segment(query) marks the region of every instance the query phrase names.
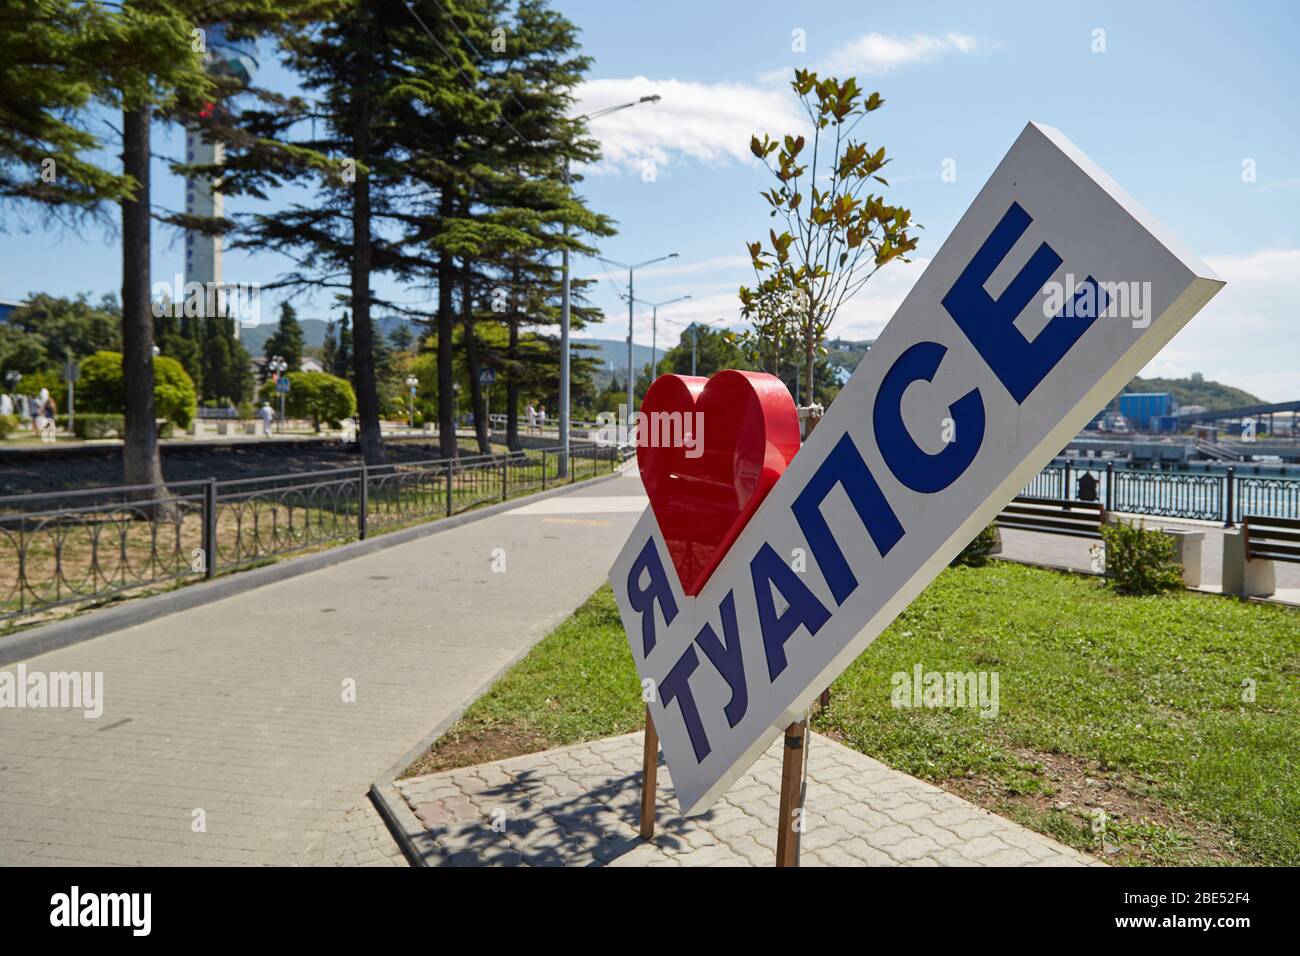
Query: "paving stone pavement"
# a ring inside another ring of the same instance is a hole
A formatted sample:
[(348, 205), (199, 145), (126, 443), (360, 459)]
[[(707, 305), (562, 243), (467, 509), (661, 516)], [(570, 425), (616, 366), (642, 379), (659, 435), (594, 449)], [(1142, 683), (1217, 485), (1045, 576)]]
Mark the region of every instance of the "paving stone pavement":
[[(598, 588), (646, 502), (635, 470), (627, 476), (574, 488), (559, 499), (525, 504), (510, 511), (26, 660), (27, 671), (103, 673), (103, 714), (88, 720), (80, 709), (0, 708), (0, 865), (376, 863), (401, 859), (365, 797), (371, 783), (462, 707), (500, 670), (568, 616)], [(496, 548), (506, 552), (506, 573), (491, 573)]]
[(304, 864), (314, 866), (408, 866), (407, 861), (380, 814), (368, 798), (362, 800), (332, 824), (323, 836), (306, 850)]
[[(1015, 529), (1002, 529), (1002, 558), (1078, 571), (1090, 571), (1092, 567), (1091, 550), (1096, 541)], [(1124, 515), (1126, 520), (1141, 521), (1145, 527), (1200, 531), (1205, 535), (1202, 545), (1201, 576), (1202, 586), (1199, 590), (1211, 593), (1221, 593), (1223, 529), (1220, 523), (1178, 520), (1146, 516)], [(1277, 592), (1271, 598), (1278, 603), (1300, 605), (1300, 565), (1277, 562), (1275, 566)]]
[[(643, 734), (637, 733), (396, 782), (399, 792), (433, 837), (437, 854), (424, 861), (433, 866), (770, 866), (774, 864), (782, 746), (778, 740), (706, 814), (684, 819), (676, 810), (669, 771), (659, 759), (655, 840), (647, 844), (638, 835)], [(814, 733), (810, 743), (801, 861), (804, 866), (1101, 866), (1105, 864)]]

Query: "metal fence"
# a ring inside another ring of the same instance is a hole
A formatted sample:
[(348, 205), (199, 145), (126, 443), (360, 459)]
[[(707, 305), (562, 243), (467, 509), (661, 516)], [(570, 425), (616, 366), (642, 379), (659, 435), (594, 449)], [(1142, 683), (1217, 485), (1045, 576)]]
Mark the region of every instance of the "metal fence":
[[(55, 608), (187, 579), (212, 578), (215, 574), (445, 516), (524, 493), (611, 472), (627, 454), (627, 449), (580, 444), (570, 447), (564, 478), (560, 478), (561, 449), (538, 449), (513, 454), (346, 468), (236, 480), (169, 483), (160, 496), (151, 485), (0, 497), (0, 621), (33, 616)], [(1300, 518), (1300, 480), (1239, 473), (1232, 467), (1224, 474), (1185, 473), (1128, 469), (1088, 459), (1054, 461), (1024, 488), (1024, 495), (1101, 501), (1107, 510), (1155, 516), (1221, 521), (1230, 528), (1246, 514)]]
[(1146, 515), (1222, 522), (1225, 527), (1233, 527), (1245, 514), (1293, 518), (1300, 517), (1300, 479), (1241, 474), (1232, 466), (1223, 474), (1158, 471), (1116, 467), (1115, 463), (1085, 459), (1054, 462), (1037, 475), (1024, 489), (1023, 494), (1046, 497), (1101, 501), (1109, 511)]
[(118, 593), (189, 579), (201, 579), (306, 550), (364, 538), (397, 527), (461, 513), (476, 506), (612, 472), (627, 452), (615, 447), (574, 444), (568, 453), (566, 470), (560, 467), (565, 454), (558, 448), (523, 451), (504, 456), (484, 456), (345, 468), (235, 480), (168, 483), (165, 493), (146, 485), (0, 497), (0, 621), (33, 616), (65, 605), (102, 600)]

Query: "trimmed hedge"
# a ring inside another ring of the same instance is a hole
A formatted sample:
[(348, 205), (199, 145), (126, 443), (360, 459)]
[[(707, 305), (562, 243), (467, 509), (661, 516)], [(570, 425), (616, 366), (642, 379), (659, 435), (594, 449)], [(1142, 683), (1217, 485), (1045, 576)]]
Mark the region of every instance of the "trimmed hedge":
[[(124, 437), (124, 418), (123, 414), (89, 413), (78, 412), (73, 417), (72, 431), (77, 438), (87, 440)], [(59, 417), (66, 423), (66, 416)]]

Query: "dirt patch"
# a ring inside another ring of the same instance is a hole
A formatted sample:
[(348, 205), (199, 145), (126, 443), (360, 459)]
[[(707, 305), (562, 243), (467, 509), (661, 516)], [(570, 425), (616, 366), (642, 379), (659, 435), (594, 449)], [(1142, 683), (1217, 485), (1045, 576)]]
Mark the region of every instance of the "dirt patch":
[(454, 729), (438, 739), (431, 748), (401, 774), (401, 778), (413, 777), (540, 752), (561, 745), (536, 730), (508, 724), (479, 729), (469, 732), (458, 732)]
[[(1034, 793), (1016, 793), (999, 780), (980, 775), (936, 781), (937, 785), (983, 808), (1014, 819), (1059, 839), (1062, 818), (1070, 829), (1090, 834), (1088, 841), (1071, 841), (1079, 850), (1112, 864), (1169, 865), (1171, 852), (1184, 863), (1219, 864), (1249, 864), (1230, 835), (1186, 813), (1169, 808), (1147, 792), (1140, 781), (1114, 771), (1103, 770), (1099, 764), (1069, 755), (1040, 752), (1023, 748), (1008, 748), (1008, 752), (1035, 770), (1045, 787)], [(1105, 813), (1105, 839), (1092, 828), (1099, 809)]]

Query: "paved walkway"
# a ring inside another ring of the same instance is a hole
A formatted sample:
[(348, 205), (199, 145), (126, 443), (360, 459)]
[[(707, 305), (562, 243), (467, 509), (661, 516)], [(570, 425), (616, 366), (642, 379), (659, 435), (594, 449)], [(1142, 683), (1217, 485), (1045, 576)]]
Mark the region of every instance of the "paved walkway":
[[(676, 813), (669, 772), (661, 761), (658, 775), (656, 837), (648, 844), (638, 838), (642, 733), (633, 734), (397, 782), (399, 791), (429, 831), (438, 849), (430, 865), (645, 866), (774, 865), (782, 749), (778, 740), (707, 813), (688, 819)], [(810, 741), (801, 861), (804, 866), (1076, 866), (1105, 864), (814, 733)]]
[[(1091, 549), (1097, 541), (1011, 529), (1002, 529), (1003, 557), (1051, 566), (1086, 571), (1092, 568)], [(1147, 528), (1164, 528), (1203, 531), (1201, 574), (1202, 590), (1212, 593), (1221, 593), (1223, 532), (1221, 523), (1183, 521), (1156, 517), (1142, 517), (1142, 521)], [(1300, 604), (1300, 565), (1277, 562), (1275, 568), (1277, 590), (1273, 599), (1283, 603)]]
[[(473, 697), (489, 679), (567, 616), (599, 586), (645, 502), (636, 474), (572, 490), (565, 505), (537, 503), (25, 661), (29, 672), (103, 672), (103, 716), (87, 720), (80, 709), (0, 709), (0, 863), (222, 864), (393, 863), (401, 858), (365, 797), (370, 783)], [(504, 574), (492, 571), (494, 556), (505, 560)]]

